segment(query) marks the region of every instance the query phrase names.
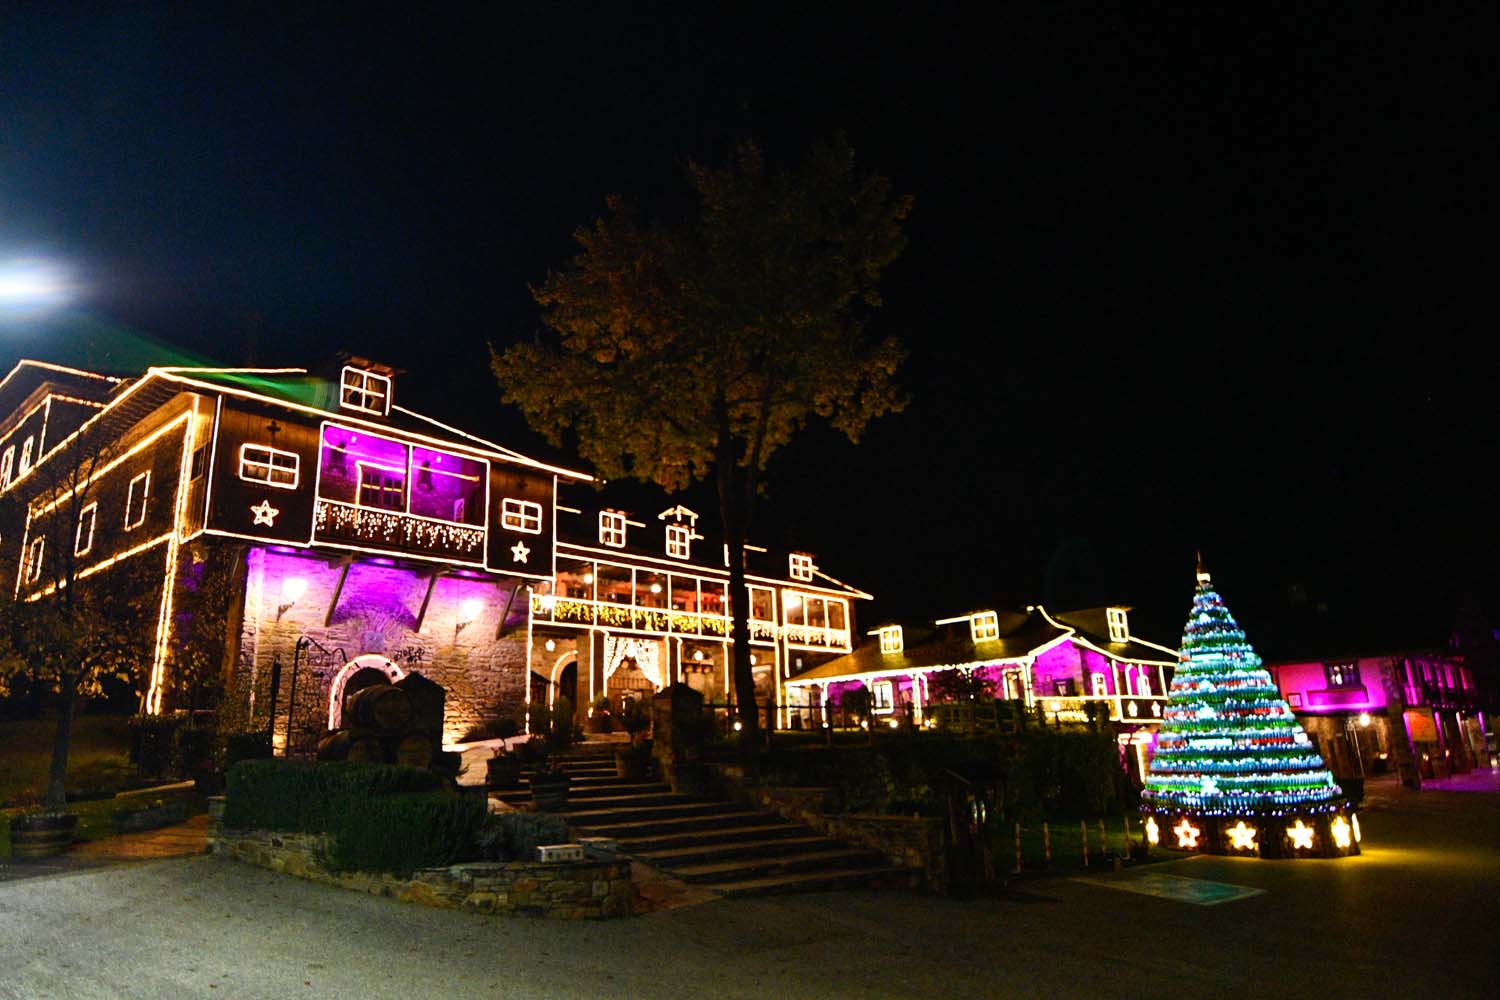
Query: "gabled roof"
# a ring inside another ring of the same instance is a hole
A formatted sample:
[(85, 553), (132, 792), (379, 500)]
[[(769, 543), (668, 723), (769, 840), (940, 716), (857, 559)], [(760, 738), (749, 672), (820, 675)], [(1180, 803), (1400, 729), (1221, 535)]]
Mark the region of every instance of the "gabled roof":
[(1107, 616), (1108, 606), (1049, 614), (1044, 607), (1037, 606), (1037, 610), (1049, 619), (1074, 630), (1084, 642), (1114, 659), (1136, 663), (1147, 663), (1176, 666), (1180, 661), (1177, 651), (1140, 638), (1132, 634), (1125, 642), (1117, 642), (1110, 638)]

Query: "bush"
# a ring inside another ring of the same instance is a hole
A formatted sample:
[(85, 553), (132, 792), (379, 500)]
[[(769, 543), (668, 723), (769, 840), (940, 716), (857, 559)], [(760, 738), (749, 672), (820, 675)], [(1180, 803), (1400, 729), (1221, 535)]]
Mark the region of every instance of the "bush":
[(441, 792), (422, 794), (390, 794), (350, 800), (332, 817), (330, 859), (334, 869), (392, 873), (405, 878), (418, 868), (442, 867), (473, 857), (478, 834), (486, 815), (486, 801), (478, 797)]
[(130, 760), (142, 774), (153, 777), (163, 777), (176, 771), (180, 760), (177, 744), (178, 731), (188, 724), (186, 712), (162, 715), (137, 715), (129, 720), (130, 740)]
[(223, 825), (231, 829), (259, 829), (311, 833), (331, 832), (331, 819), (361, 801), (384, 796), (438, 791), (445, 786), (441, 777), (428, 770), (362, 762), (310, 762), (275, 759), (239, 761), (228, 773)]
[(262, 730), (251, 732), (239, 732), (227, 734), (224, 741), (224, 767), (226, 771), (239, 761), (269, 759), (273, 757), (273, 746), (270, 733)]
[(568, 842), (568, 826), (562, 818), (553, 814), (530, 812), (510, 812), (495, 814), (488, 817), (478, 835), (482, 855), (486, 860), (507, 861), (535, 860), (535, 851), (538, 846)]

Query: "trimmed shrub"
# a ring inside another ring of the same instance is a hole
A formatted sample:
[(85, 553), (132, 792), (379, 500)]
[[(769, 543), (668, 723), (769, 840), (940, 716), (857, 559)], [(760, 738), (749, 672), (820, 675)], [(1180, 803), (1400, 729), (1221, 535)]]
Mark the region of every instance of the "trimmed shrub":
[(493, 814), (487, 818), (478, 834), (478, 841), (482, 855), (486, 860), (507, 861), (521, 861), (534, 860), (537, 846), (569, 842), (567, 823), (562, 818), (553, 814), (530, 812), (509, 812)]
[(313, 762), (274, 759), (240, 761), (228, 773), (223, 823), (227, 828), (260, 829), (312, 833), (331, 832), (331, 818), (347, 810), (350, 804), (377, 797), (403, 794), (436, 792), (444, 787), (443, 779), (429, 770), (359, 762)]
[(404, 877), (419, 868), (442, 867), (473, 856), (479, 831), (487, 815), (485, 799), (442, 792), (422, 794), (391, 794), (351, 800), (332, 818), (330, 860), (335, 869), (392, 873)]
[(250, 760), (269, 759), (273, 757), (273, 746), (270, 733), (263, 730), (251, 732), (239, 732), (227, 734), (224, 739), (224, 767), (226, 771), (241, 760)]

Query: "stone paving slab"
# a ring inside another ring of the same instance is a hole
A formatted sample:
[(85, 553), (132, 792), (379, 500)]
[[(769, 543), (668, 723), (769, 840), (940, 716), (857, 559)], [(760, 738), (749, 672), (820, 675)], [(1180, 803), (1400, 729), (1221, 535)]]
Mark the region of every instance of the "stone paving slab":
[(207, 851), (207, 815), (200, 814), (183, 823), (154, 830), (108, 836), (97, 840), (77, 843), (63, 853), (35, 860), (0, 859), (0, 882), (11, 881), (90, 870), (118, 864), (202, 854)]

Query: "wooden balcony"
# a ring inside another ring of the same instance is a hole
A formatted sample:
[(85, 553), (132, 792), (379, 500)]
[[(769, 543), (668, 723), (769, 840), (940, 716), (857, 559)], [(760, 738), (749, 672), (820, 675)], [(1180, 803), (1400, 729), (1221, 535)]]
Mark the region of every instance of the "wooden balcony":
[(365, 548), (438, 556), (460, 562), (483, 564), (485, 549), (485, 529), (480, 526), (466, 525), (320, 498), (316, 502), (314, 517), (314, 542), (331, 542)]

